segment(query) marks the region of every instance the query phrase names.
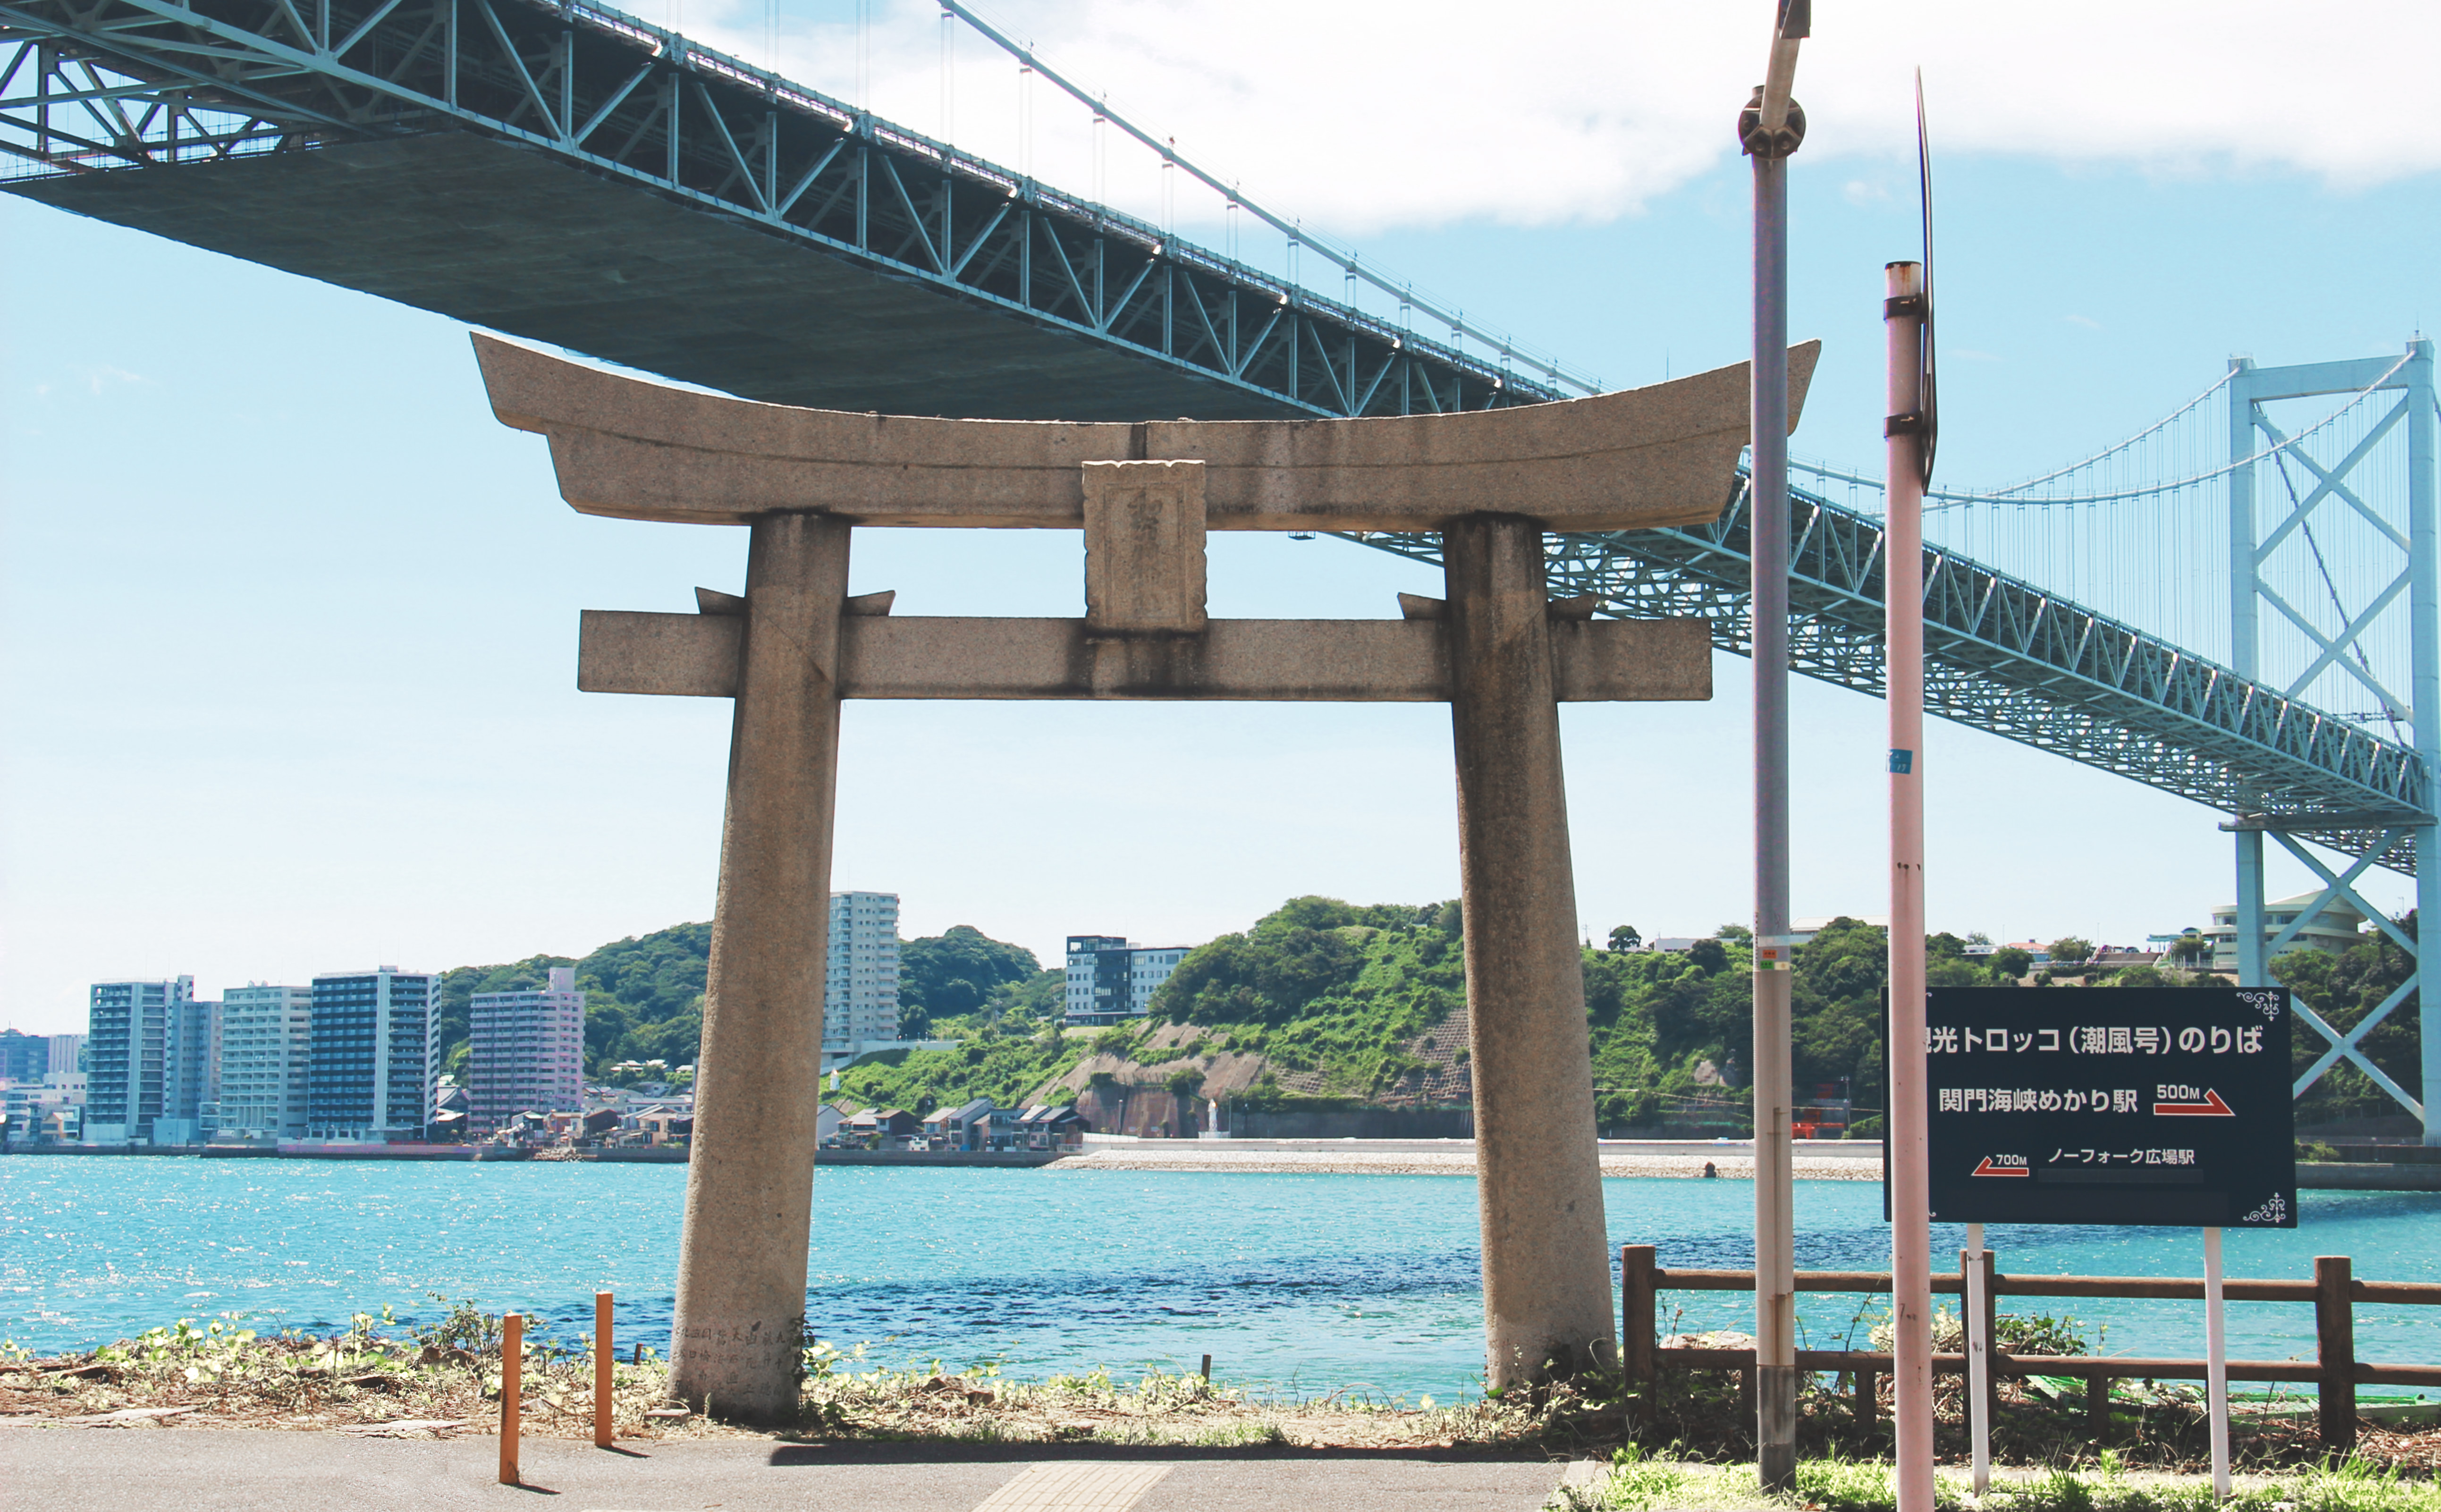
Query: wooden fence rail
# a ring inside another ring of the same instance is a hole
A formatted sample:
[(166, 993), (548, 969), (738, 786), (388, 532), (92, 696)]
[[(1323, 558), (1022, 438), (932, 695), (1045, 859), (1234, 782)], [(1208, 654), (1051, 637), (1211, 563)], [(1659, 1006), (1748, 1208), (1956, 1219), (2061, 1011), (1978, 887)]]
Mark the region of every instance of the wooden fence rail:
[[(2223, 1282), (2226, 1301), (2311, 1303), (2316, 1308), (2317, 1355), (2314, 1362), (2230, 1360), (2226, 1371), (2231, 1380), (2313, 1383), (2318, 1387), (2320, 1431), (2326, 1453), (2344, 1453), (2357, 1443), (2356, 1385), (2441, 1386), (2441, 1365), (2374, 1364), (2357, 1360), (2353, 1326), (2355, 1304), (2441, 1305), (2441, 1284), (2359, 1281), (2348, 1256), (2321, 1256), (2312, 1281), (2235, 1279)], [(2097, 1447), (2107, 1440), (2109, 1383), (2122, 1379), (2203, 1379), (2204, 1359), (2013, 1355), (2002, 1352), (1991, 1328), (2000, 1296), (2202, 1301), (2201, 1279), (2010, 1275), (1998, 1271), (1989, 1251), (1983, 1252), (1985, 1336), (1991, 1340), (1991, 1377), (2038, 1376), (2082, 1377), (2087, 1381), (2088, 1411)], [(1666, 1290), (1753, 1291), (1753, 1270), (1660, 1269), (1653, 1246), (1628, 1245), (1621, 1248), (1623, 1362), (1632, 1377), (1651, 1382), (1663, 1368), (1752, 1371), (1755, 1350), (1659, 1346), (1656, 1295)], [(1859, 1422), (1873, 1419), (1878, 1377), (1891, 1373), (1893, 1358), (1884, 1351), (1799, 1350), (1799, 1369), (1851, 1375)], [(1892, 1278), (1885, 1271), (1799, 1271), (1795, 1274), (1797, 1292), (1890, 1293)], [(1965, 1277), (1963, 1254), (1959, 1274), (1932, 1278), (1933, 1292), (1963, 1295)], [(1935, 1373), (1964, 1374), (1963, 1354), (1935, 1354)]]

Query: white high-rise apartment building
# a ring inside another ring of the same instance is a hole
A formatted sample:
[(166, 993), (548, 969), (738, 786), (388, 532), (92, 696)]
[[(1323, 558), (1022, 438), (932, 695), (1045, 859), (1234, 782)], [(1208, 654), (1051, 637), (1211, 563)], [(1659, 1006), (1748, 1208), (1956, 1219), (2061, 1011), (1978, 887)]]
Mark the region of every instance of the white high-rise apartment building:
[(898, 1033), (899, 985), (898, 894), (848, 891), (831, 894), (823, 1047), (825, 1066), (852, 1053), (858, 1044), (894, 1040)]
[(154, 1122), (163, 1116), (172, 1017), (192, 998), (192, 976), (172, 979), (94, 983), (89, 992), (87, 1106), (81, 1135), (84, 1143), (122, 1144), (152, 1140)]
[(411, 1143), (421, 1140), (430, 1120), (436, 1070), (432, 1023), (440, 984), (439, 977), (386, 965), (370, 970), (317, 976), (313, 981), (311, 1059), (307, 1081), (307, 1138), (340, 1143)]
[(544, 988), (476, 994), (470, 999), (469, 1123), (478, 1130), (495, 1129), (520, 1112), (575, 1110), (583, 1107), (585, 994), (576, 987), (574, 967), (551, 967)]
[(305, 1130), (307, 1077), (311, 1060), (313, 989), (307, 986), (252, 983), (225, 989), (220, 1013), (218, 1097), (212, 1120), (216, 1136), (246, 1142), (301, 1138)]

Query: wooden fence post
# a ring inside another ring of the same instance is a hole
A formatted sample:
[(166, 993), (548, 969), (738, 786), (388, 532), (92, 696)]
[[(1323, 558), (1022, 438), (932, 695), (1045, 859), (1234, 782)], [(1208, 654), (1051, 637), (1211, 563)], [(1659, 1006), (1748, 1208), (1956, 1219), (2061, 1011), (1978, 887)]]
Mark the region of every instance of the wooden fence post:
[(2352, 1261), (2350, 1256), (2317, 1256), (2315, 1267), (2319, 1379), (2320, 1434), (2325, 1457), (2338, 1458), (2352, 1452), (2357, 1443), (2356, 1370), (2352, 1309)]
[(519, 1432), (521, 1426), (522, 1315), (511, 1313), (504, 1316), (501, 1350), (500, 1426), (498, 1462), (498, 1482), (507, 1485), (519, 1485)]
[(1861, 1369), (1853, 1374), (1853, 1412), (1856, 1424), (1860, 1429), (1871, 1431), (1877, 1421), (1877, 1373)]
[(1621, 1246), (1622, 1325), (1622, 1361), (1629, 1380), (1651, 1386), (1656, 1377), (1656, 1309), (1654, 1277), (1656, 1267), (1656, 1247), (1649, 1245)]
[(2095, 1447), (2099, 1449), (2107, 1446), (2110, 1431), (2109, 1406), (2112, 1381), (2106, 1377), (2091, 1376), (2087, 1378), (2086, 1389), (2089, 1431)]

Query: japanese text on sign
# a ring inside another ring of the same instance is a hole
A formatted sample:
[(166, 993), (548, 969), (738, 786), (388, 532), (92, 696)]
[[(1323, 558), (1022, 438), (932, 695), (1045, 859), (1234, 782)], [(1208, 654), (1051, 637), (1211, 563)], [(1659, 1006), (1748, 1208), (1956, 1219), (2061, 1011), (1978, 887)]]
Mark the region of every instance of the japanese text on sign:
[(1927, 1054), (1984, 1053), (2016, 1053), (2136, 1054), (2166, 1054), (2174, 1051), (2189, 1054), (2260, 1054), (2264, 1049), (2264, 1030), (2259, 1026), (2186, 1026), (2174, 1031), (2167, 1025), (2079, 1025), (2017, 1032), (2002, 1026), (1983, 1029), (1926, 1026), (1925, 1049)]

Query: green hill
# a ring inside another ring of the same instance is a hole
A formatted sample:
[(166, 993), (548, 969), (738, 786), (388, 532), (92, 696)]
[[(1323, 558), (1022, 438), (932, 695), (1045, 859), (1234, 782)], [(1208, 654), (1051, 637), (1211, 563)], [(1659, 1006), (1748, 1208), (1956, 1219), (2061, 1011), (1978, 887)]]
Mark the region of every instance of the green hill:
[[(1038, 1016), (1010, 1013), (952, 1051), (893, 1053), (849, 1069), (839, 1090), (844, 1099), (918, 1111), (980, 1094), (1004, 1102), (1081, 1099), (1108, 1113), (1126, 1094), (1164, 1091), (1257, 1108), (1463, 1107), (1471, 1096), (1461, 910), (1454, 904), (1361, 906), (1306, 896), (1191, 952), (1156, 996), (1146, 1021), (1088, 1034), (1055, 1032)], [(1706, 1117), (1742, 1123), (1747, 1099), (1730, 1084), (1752, 1063), (1750, 954), (1744, 930), (1731, 927), (1685, 954), (1589, 948), (1584, 955), (1588, 1027), (1600, 1126), (1610, 1130)], [(1880, 1002), (1886, 945), (1882, 929), (1840, 919), (1797, 954), (1795, 989), (1795, 1069), (1799, 1085), (1848, 1078), (1859, 1107), (1880, 1107)], [(1939, 976), (1948, 981), (1988, 981), (1947, 936), (1934, 945)]]
[[(1062, 1027), (1060, 969), (1040, 970), (1031, 953), (964, 925), (904, 946), (904, 1024), (955, 1047), (871, 1056), (842, 1073), (841, 1099), (922, 1112), (985, 1095), (1003, 1105), (1076, 1099), (1107, 1117), (1143, 1094), (1219, 1099), (1245, 1108), (1463, 1107), (1471, 1097), (1461, 911), (1456, 903), (1356, 905), (1308, 895), (1190, 952), (1138, 1022), (1092, 1032)], [(1587, 948), (1582, 963), (1600, 1125), (1609, 1130), (1708, 1120), (1743, 1123), (1747, 1100), (1736, 1087), (1752, 1062), (1750, 954), (1745, 930), (1730, 926), (1684, 953)], [(573, 964), (588, 995), (588, 1073), (624, 1060), (690, 1064), (697, 1053), (710, 927), (697, 922), (608, 944), (581, 960), (549, 956), (445, 973), (440, 1019), (449, 1062), (462, 1070), (467, 999), (475, 992), (541, 985), (548, 966)], [(1799, 1089), (1847, 1077), (1859, 1110), (1882, 1107), (1881, 1008), (1888, 948), (1882, 928), (1841, 918), (1794, 953), (1794, 1071)], [(2298, 951), (2274, 964), (2281, 977), (2343, 1029), (2372, 1012), (2405, 978), (2408, 958), (2393, 945), (2371, 940), (2342, 956)], [(2376, 1062), (2414, 1092), (2415, 1003), (2412, 995), (2365, 1042)], [(2300, 1119), (2387, 1111), (2368, 1079), (2343, 1067), (2300, 1105)], [(1971, 961), (1954, 935), (1928, 942), (1927, 975), (1933, 986), (2013, 983), (2006, 970)], [(2128, 986), (2179, 979), (2141, 966), (2123, 975)], [(2299, 1034), (2300, 1070), (2318, 1047)], [(1636, 932), (1622, 926), (1607, 937), (1629, 945)]]

